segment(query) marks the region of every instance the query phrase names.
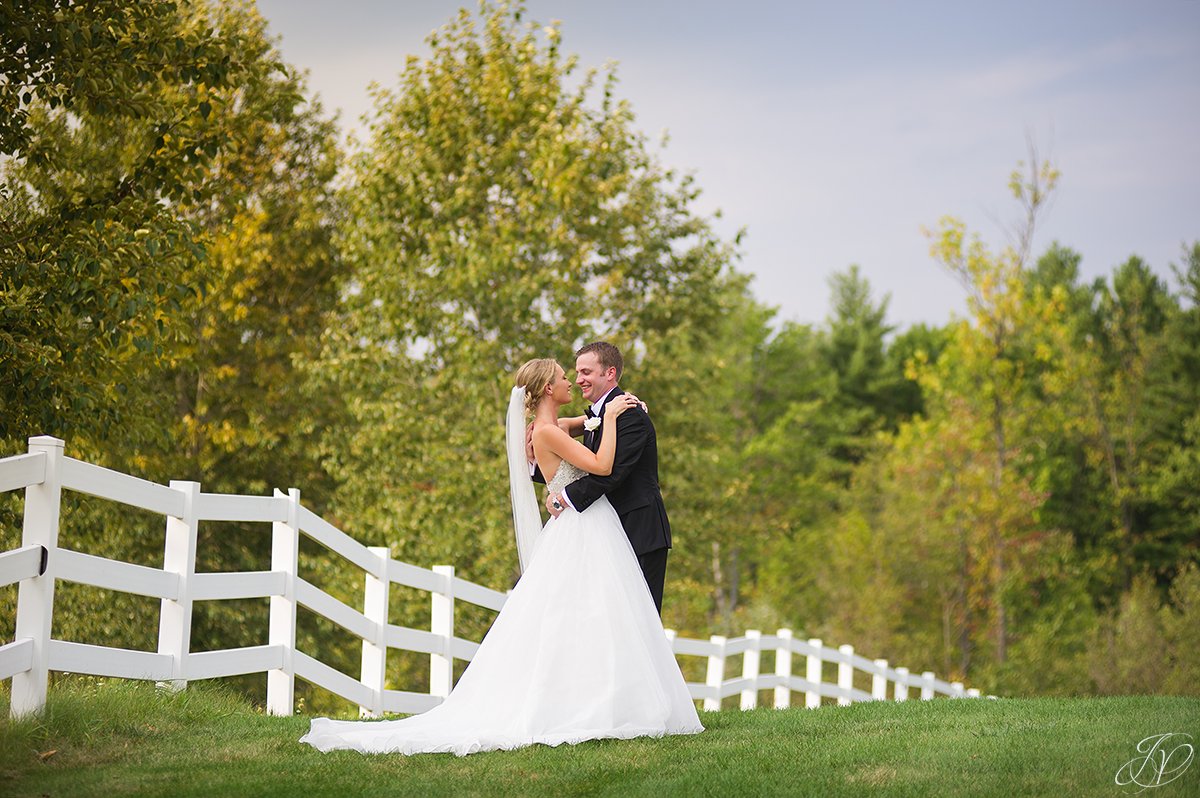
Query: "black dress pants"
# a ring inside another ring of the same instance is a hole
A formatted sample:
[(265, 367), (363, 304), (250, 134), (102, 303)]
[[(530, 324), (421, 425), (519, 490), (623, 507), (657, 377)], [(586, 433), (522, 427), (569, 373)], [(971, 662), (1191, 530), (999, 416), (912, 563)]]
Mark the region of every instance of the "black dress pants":
[(667, 547), (638, 555), (638, 561), (658, 611), (661, 617), (667, 557), (669, 551)]

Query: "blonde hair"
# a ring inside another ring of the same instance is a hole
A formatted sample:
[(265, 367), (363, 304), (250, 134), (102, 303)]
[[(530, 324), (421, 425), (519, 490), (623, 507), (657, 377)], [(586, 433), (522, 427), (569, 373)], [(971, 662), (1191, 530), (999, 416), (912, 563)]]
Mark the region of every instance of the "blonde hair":
[(541, 358), (528, 361), (517, 370), (515, 377), (515, 385), (526, 389), (525, 405), (527, 413), (533, 413), (538, 405), (544, 397), (546, 388), (556, 380), (560, 366), (557, 361), (551, 358)]

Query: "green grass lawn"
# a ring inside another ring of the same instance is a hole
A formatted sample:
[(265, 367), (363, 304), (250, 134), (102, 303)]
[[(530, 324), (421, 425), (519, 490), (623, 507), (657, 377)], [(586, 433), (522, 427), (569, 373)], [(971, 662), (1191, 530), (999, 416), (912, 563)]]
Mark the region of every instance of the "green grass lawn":
[[(115, 682), (56, 686), (44, 716), (32, 721), (0, 721), (0, 796), (215, 796), (518, 795), (709, 795), (924, 796), (937, 795), (1120, 796), (1138, 788), (1117, 786), (1113, 777), (1145, 736), (1184, 731), (1200, 744), (1200, 698), (1166, 697), (909, 701), (785, 710), (728, 711), (700, 715), (707, 731), (698, 736), (589, 743), (470, 755), (366, 756), (351, 752), (323, 754), (296, 742), (308, 727), (307, 717), (270, 718), (222, 689), (202, 683), (174, 696), (145, 685)], [(1175, 781), (1146, 792), (1151, 798), (1200, 795), (1200, 761)]]

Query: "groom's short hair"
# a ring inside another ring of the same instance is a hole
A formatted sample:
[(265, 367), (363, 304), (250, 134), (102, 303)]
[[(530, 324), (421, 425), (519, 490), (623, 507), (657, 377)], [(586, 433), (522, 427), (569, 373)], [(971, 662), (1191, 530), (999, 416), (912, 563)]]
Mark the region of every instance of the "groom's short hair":
[(615, 368), (617, 382), (621, 378), (623, 370), (623, 359), (619, 349), (611, 343), (601, 341), (587, 344), (579, 349), (576, 353), (576, 358), (590, 352), (595, 354), (604, 372), (611, 368)]

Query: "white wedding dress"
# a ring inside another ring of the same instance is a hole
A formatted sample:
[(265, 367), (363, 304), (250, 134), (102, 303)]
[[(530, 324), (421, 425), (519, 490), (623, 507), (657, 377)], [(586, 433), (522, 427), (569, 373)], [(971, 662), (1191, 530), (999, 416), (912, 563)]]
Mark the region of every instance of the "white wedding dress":
[[(569, 509), (548, 522), (537, 537), (524, 572), (456, 686), (443, 703), (422, 714), (392, 721), (337, 721), (318, 717), (301, 740), (322, 751), (349, 749), (367, 753), (422, 753), (449, 752), (459, 755), (538, 744), (555, 745), (599, 739), (700, 733), (703, 729), (630, 544), (617, 515), (605, 497), (581, 513)], [(548, 487), (553, 493), (585, 474), (564, 460)]]

